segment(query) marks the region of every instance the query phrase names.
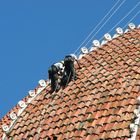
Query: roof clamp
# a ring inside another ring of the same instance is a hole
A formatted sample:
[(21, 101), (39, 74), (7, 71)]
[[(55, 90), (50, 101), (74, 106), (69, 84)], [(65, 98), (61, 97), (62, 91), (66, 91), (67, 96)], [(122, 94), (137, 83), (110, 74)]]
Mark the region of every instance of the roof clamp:
[(40, 79), (39, 84), (41, 87), (38, 88), (36, 92), (37, 94), (37, 95), (41, 93), (46, 87), (47, 85), (45, 80), (41, 80)]
[(129, 29), (132, 30), (136, 28), (135, 24), (133, 23), (129, 23), (128, 26)]
[(107, 42), (108, 41), (112, 40), (111, 35), (108, 33), (107, 32), (104, 36), (104, 38)]
[(28, 93), (31, 98), (28, 98), (27, 104), (31, 103), (31, 101), (35, 98), (36, 94), (35, 90), (30, 90)]
[(21, 101), (18, 102), (18, 104), (21, 108), (25, 108), (27, 106), (25, 102), (21, 100)]
[(125, 33), (127, 33), (127, 32), (136, 28), (135, 24), (131, 23), (128, 24), (128, 29), (125, 30)]
[(134, 110), (135, 118), (134, 119), (134, 123), (130, 124), (131, 137), (130, 140), (136, 139), (138, 128), (140, 124), (140, 95), (137, 99), (137, 103), (138, 103), (137, 109)]
[(88, 53), (88, 49), (86, 47), (82, 47), (81, 50), (81, 51), (83, 54), (87, 54)]
[(13, 113), (10, 113), (9, 117), (10, 115), (10, 119), (15, 120), (17, 119), (17, 117), (16, 113), (12, 112)]
[(123, 33), (123, 29), (121, 27), (117, 27), (119, 28), (116, 28), (116, 32), (118, 35), (122, 35)]
[(89, 52), (87, 48), (86, 47), (82, 47), (81, 50), (82, 54), (79, 55), (78, 59), (80, 59), (86, 54)]
[(35, 90), (30, 90), (28, 93), (30, 97), (34, 97), (35, 95)]
[(97, 40), (93, 40), (92, 44), (94, 45), (90, 48), (89, 52), (96, 50), (99, 46), (100, 48), (100, 42)]
[(140, 111), (137, 109), (134, 110), (135, 117), (139, 117), (140, 113)]
[(104, 40), (101, 42), (101, 45), (103, 45), (107, 43), (108, 41), (112, 40), (112, 38), (110, 34), (108, 33), (107, 32), (104, 36)]
[(43, 79), (39, 80), (39, 85), (42, 87), (46, 87), (46, 84), (45, 80), (41, 80)]
[(113, 38), (117, 38), (119, 36), (124, 34), (122, 33), (124, 33), (122, 28), (121, 27), (117, 27), (119, 28), (116, 28), (116, 34), (114, 34)]
[(9, 130), (9, 129), (8, 125), (4, 124), (3, 123), (2, 128), (4, 132), (8, 132)]
[(100, 42), (97, 40), (95, 40), (91, 43), (93, 43), (93, 47), (100, 47)]
[(140, 95), (137, 99), (138, 106), (140, 106)]

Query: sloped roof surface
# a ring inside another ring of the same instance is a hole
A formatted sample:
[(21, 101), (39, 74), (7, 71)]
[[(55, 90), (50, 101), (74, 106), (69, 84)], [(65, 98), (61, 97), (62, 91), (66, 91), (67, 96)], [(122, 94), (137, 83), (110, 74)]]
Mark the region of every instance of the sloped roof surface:
[[(45, 90), (32, 101), (18, 118), (11, 131), (5, 136), (9, 139), (13, 138), (15, 140), (27, 139), (32, 140), (46, 140), (49, 136), (51, 139), (54, 135), (60, 140), (66, 139), (71, 140), (88, 140), (111, 139), (117, 140), (121, 139), (124, 140), (130, 138), (130, 130), (129, 125), (133, 122), (134, 118), (134, 111), (137, 105), (137, 97), (140, 96), (140, 29), (135, 29), (132, 31), (130, 31), (110, 41), (106, 44), (96, 50), (87, 54), (81, 59), (79, 61), (81, 68), (76, 65), (76, 71), (78, 75), (78, 80), (70, 82), (68, 86), (64, 89), (62, 89), (57, 93), (49, 94), (50, 87), (48, 85)], [(9, 125), (11, 121), (9, 117), (10, 112), (14, 112), (17, 113), (19, 109), (18, 105), (13, 109), (1, 120), (0, 125), (5, 124)], [(4, 132), (0, 127), (0, 138), (2, 138)], [(137, 140), (140, 140), (140, 128), (138, 132)], [(29, 97), (27, 97), (23, 99), (26, 103)]]

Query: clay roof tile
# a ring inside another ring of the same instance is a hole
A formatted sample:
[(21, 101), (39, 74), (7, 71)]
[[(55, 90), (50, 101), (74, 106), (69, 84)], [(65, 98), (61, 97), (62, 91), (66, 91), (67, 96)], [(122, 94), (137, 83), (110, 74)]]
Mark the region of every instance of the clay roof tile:
[[(137, 97), (140, 96), (140, 49), (140, 29), (134, 29), (118, 37), (113, 39), (106, 44), (99, 48), (94, 51), (90, 52), (80, 59), (79, 62), (81, 66), (81, 70), (76, 63), (76, 71), (78, 75), (78, 80), (70, 82), (66, 88), (62, 89), (56, 93), (50, 94), (50, 86), (44, 87), (41, 93), (37, 94), (38, 89), (43, 87), (39, 85), (35, 90), (36, 96), (28, 105), (27, 103), (31, 97), (28, 96), (23, 99), (27, 105), (23, 110), (19, 116), (18, 115), (16, 121), (12, 121), (9, 116), (11, 112), (17, 113), (23, 109), (18, 105), (5, 115), (0, 122), (0, 140), (5, 135), (9, 139), (13, 138), (16, 139), (38, 139), (42, 140), (50, 138), (56, 137), (60, 140), (65, 139), (78, 140), (82, 139), (89, 140), (97, 139), (104, 140), (111, 139), (118, 140), (123, 139), (123, 140), (127, 139), (131, 137), (130, 124), (135, 121), (135, 116), (134, 111), (138, 105), (137, 101)], [(8, 133), (4, 132), (2, 126), (5, 124), (10, 127), (11, 122), (14, 122)], [(137, 140), (140, 139), (140, 129), (138, 129)]]

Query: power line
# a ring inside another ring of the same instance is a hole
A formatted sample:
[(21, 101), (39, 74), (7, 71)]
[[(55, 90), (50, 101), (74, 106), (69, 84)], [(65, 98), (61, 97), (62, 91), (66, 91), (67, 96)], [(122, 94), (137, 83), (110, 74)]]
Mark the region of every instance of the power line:
[(132, 20), (136, 18), (136, 15), (137, 17), (140, 13), (140, 9), (127, 23), (123, 28), (125, 28)]
[(104, 23), (96, 32), (90, 39), (86, 44), (85, 46), (88, 45), (88, 44), (98, 33), (102, 28), (111, 18), (118, 10), (124, 3), (126, 0), (122, 1), (122, 2), (118, 7), (111, 15)]
[[(120, 23), (129, 15), (133, 12), (131, 11), (133, 11), (139, 6), (140, 2), (139, 2), (126, 14), (114, 27), (110, 30), (108, 31), (110, 32)], [(130, 22), (130, 21), (129, 20), (129, 22)]]
[(82, 48), (81, 47), (87, 40), (92, 34), (99, 26), (110, 13), (121, 0), (118, 0), (116, 3), (107, 13), (102, 19), (93, 29), (89, 34), (80, 45), (76, 50), (74, 53), (74, 54), (80, 49), (78, 48)]
[[(140, 2), (138, 2), (125, 16), (118, 22), (112, 27), (113, 28), (109, 30), (108, 33), (109, 33), (120, 23), (129, 15), (139, 6)], [(140, 12), (139, 10), (132, 18), (132, 19), (127, 22), (127, 24), (122, 28), (124, 28), (137, 16)], [(103, 40), (103, 37), (102, 36), (99, 40), (100, 42), (102, 38)], [(92, 45), (89, 47), (87, 48), (90, 48), (92, 47)]]

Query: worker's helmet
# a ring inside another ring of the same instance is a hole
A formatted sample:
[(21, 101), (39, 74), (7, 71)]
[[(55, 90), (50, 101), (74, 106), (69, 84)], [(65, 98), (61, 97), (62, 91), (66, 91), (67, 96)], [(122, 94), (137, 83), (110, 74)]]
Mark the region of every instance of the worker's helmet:
[(64, 61), (59, 62), (63, 65), (64, 65)]
[(63, 66), (64, 65), (60, 62), (58, 62), (54, 64), (57, 68), (62, 68)]

